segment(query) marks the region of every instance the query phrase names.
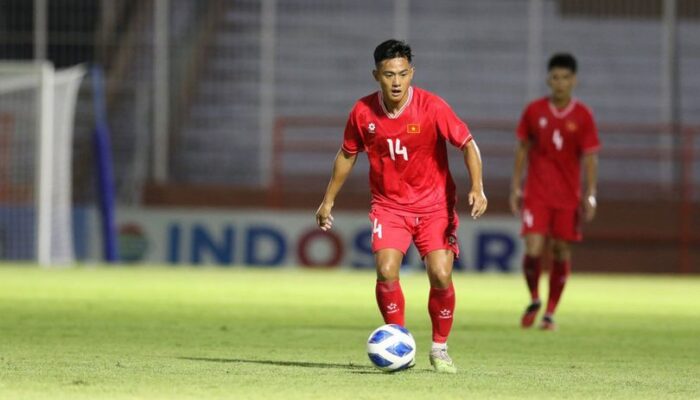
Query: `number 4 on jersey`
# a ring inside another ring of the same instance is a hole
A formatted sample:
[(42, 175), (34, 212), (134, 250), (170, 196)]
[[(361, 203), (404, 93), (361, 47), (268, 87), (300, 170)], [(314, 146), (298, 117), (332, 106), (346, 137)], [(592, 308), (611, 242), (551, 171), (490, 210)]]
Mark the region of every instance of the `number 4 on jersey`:
[(376, 217), (373, 222), (373, 229), (372, 233), (378, 235), (376, 236), (380, 239), (382, 239), (382, 225), (378, 223), (378, 219)]
[(561, 151), (563, 147), (563, 138), (559, 130), (555, 129), (553, 135), (552, 140), (554, 144), (556, 149), (559, 151)]
[(402, 155), (405, 161), (408, 161), (407, 149), (405, 146), (401, 146), (400, 139), (396, 138), (395, 142), (391, 139), (387, 139), (391, 159), (395, 161), (397, 155)]

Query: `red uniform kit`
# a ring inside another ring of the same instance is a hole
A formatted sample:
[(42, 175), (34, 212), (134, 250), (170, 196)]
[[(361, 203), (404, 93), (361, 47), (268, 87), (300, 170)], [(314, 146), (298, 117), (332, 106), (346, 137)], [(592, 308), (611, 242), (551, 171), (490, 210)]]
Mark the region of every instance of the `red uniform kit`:
[(446, 141), (463, 150), (472, 138), (467, 125), (458, 118), (446, 102), (436, 95), (418, 88), (410, 87), (407, 100), (403, 107), (394, 114), (390, 114), (385, 108), (380, 90), (359, 100), (350, 113), (344, 133), (343, 151), (353, 154), (363, 151), (367, 152), (370, 165), (370, 185), (372, 197), (372, 207), (369, 216), (373, 225), (372, 248), (374, 252), (386, 248), (395, 248), (405, 253), (413, 239), (422, 257), (431, 251), (441, 249), (451, 249), (458, 255), (456, 232), (459, 222), (455, 211), (456, 189), (448, 167)]
[(563, 109), (556, 109), (547, 97), (529, 103), (523, 114), (517, 129), (517, 137), (521, 140), (529, 140), (531, 145), (528, 155), (529, 163), (524, 193), (524, 200), (522, 216), (523, 223), (522, 234), (539, 233), (569, 241), (580, 241), (579, 208), (581, 193), (581, 159), (584, 154), (597, 151), (600, 146), (597, 130), (592, 113), (584, 104), (574, 99)]

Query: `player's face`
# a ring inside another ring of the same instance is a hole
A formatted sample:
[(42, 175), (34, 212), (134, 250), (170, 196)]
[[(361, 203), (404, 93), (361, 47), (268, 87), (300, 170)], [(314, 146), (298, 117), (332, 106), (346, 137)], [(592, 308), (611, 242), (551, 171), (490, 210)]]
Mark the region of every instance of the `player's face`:
[(549, 72), (547, 82), (551, 90), (551, 93), (554, 100), (567, 100), (571, 98), (572, 92), (576, 84), (576, 75), (570, 69), (566, 68), (554, 67)]
[(380, 85), (385, 102), (390, 105), (399, 106), (407, 98), (408, 90), (412, 80), (414, 69), (406, 58), (393, 58), (381, 62), (376, 70), (373, 71), (374, 78)]

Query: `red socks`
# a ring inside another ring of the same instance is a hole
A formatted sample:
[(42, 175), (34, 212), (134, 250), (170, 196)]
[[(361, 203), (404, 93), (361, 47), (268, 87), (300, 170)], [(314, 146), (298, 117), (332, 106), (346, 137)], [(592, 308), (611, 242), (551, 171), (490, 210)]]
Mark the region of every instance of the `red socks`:
[(445, 343), (450, 332), (453, 322), (453, 315), (455, 307), (455, 294), (454, 287), (451, 283), (448, 288), (431, 288), (429, 296), (428, 308), (432, 324), (432, 334), (433, 342), (438, 343)]
[(569, 261), (555, 261), (552, 262), (552, 267), (550, 273), (550, 286), (548, 302), (546, 312), (549, 315), (553, 314), (559, 301), (567, 280), (570, 274), (571, 267)]
[(539, 300), (538, 285), (539, 280), (541, 273), (541, 257), (533, 257), (525, 255), (523, 261), (523, 270), (527, 285), (530, 292), (532, 301)]
[(380, 311), (386, 324), (397, 324), (405, 327), (405, 316), (404, 318), (405, 303), (404, 296), (399, 281), (391, 281), (393, 282), (383, 281), (377, 281), (375, 290), (377, 303)]
[[(428, 308), (432, 324), (433, 336), (433, 342), (440, 343), (445, 343), (450, 332), (453, 322), (453, 316), (455, 305), (455, 294), (454, 287), (451, 283), (448, 288), (431, 288), (429, 296)], [(376, 281), (376, 297), (378, 306), (381, 313), (386, 324), (397, 324), (403, 326), (405, 325), (405, 318), (404, 314), (405, 306), (405, 302), (402, 290), (398, 280), (393, 282), (381, 281)]]

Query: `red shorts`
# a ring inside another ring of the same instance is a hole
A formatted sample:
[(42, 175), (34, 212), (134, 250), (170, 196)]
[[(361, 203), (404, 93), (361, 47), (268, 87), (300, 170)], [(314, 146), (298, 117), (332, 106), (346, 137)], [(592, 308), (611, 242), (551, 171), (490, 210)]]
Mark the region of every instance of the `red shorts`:
[(531, 233), (537, 233), (550, 236), (553, 238), (568, 241), (582, 241), (582, 236), (580, 222), (580, 213), (579, 209), (557, 209), (546, 206), (540, 203), (526, 200), (521, 214), (522, 218), (522, 226), (521, 235), (525, 235)]
[(372, 251), (375, 253), (381, 249), (392, 248), (399, 250), (405, 255), (412, 240), (423, 259), (431, 251), (443, 249), (451, 249), (457, 258), (460, 254), (456, 232), (459, 225), (459, 219), (454, 210), (447, 210), (429, 214), (418, 214), (410, 216), (398, 215), (390, 210), (382, 207), (373, 206), (369, 214), (369, 218), (373, 228), (372, 239)]

